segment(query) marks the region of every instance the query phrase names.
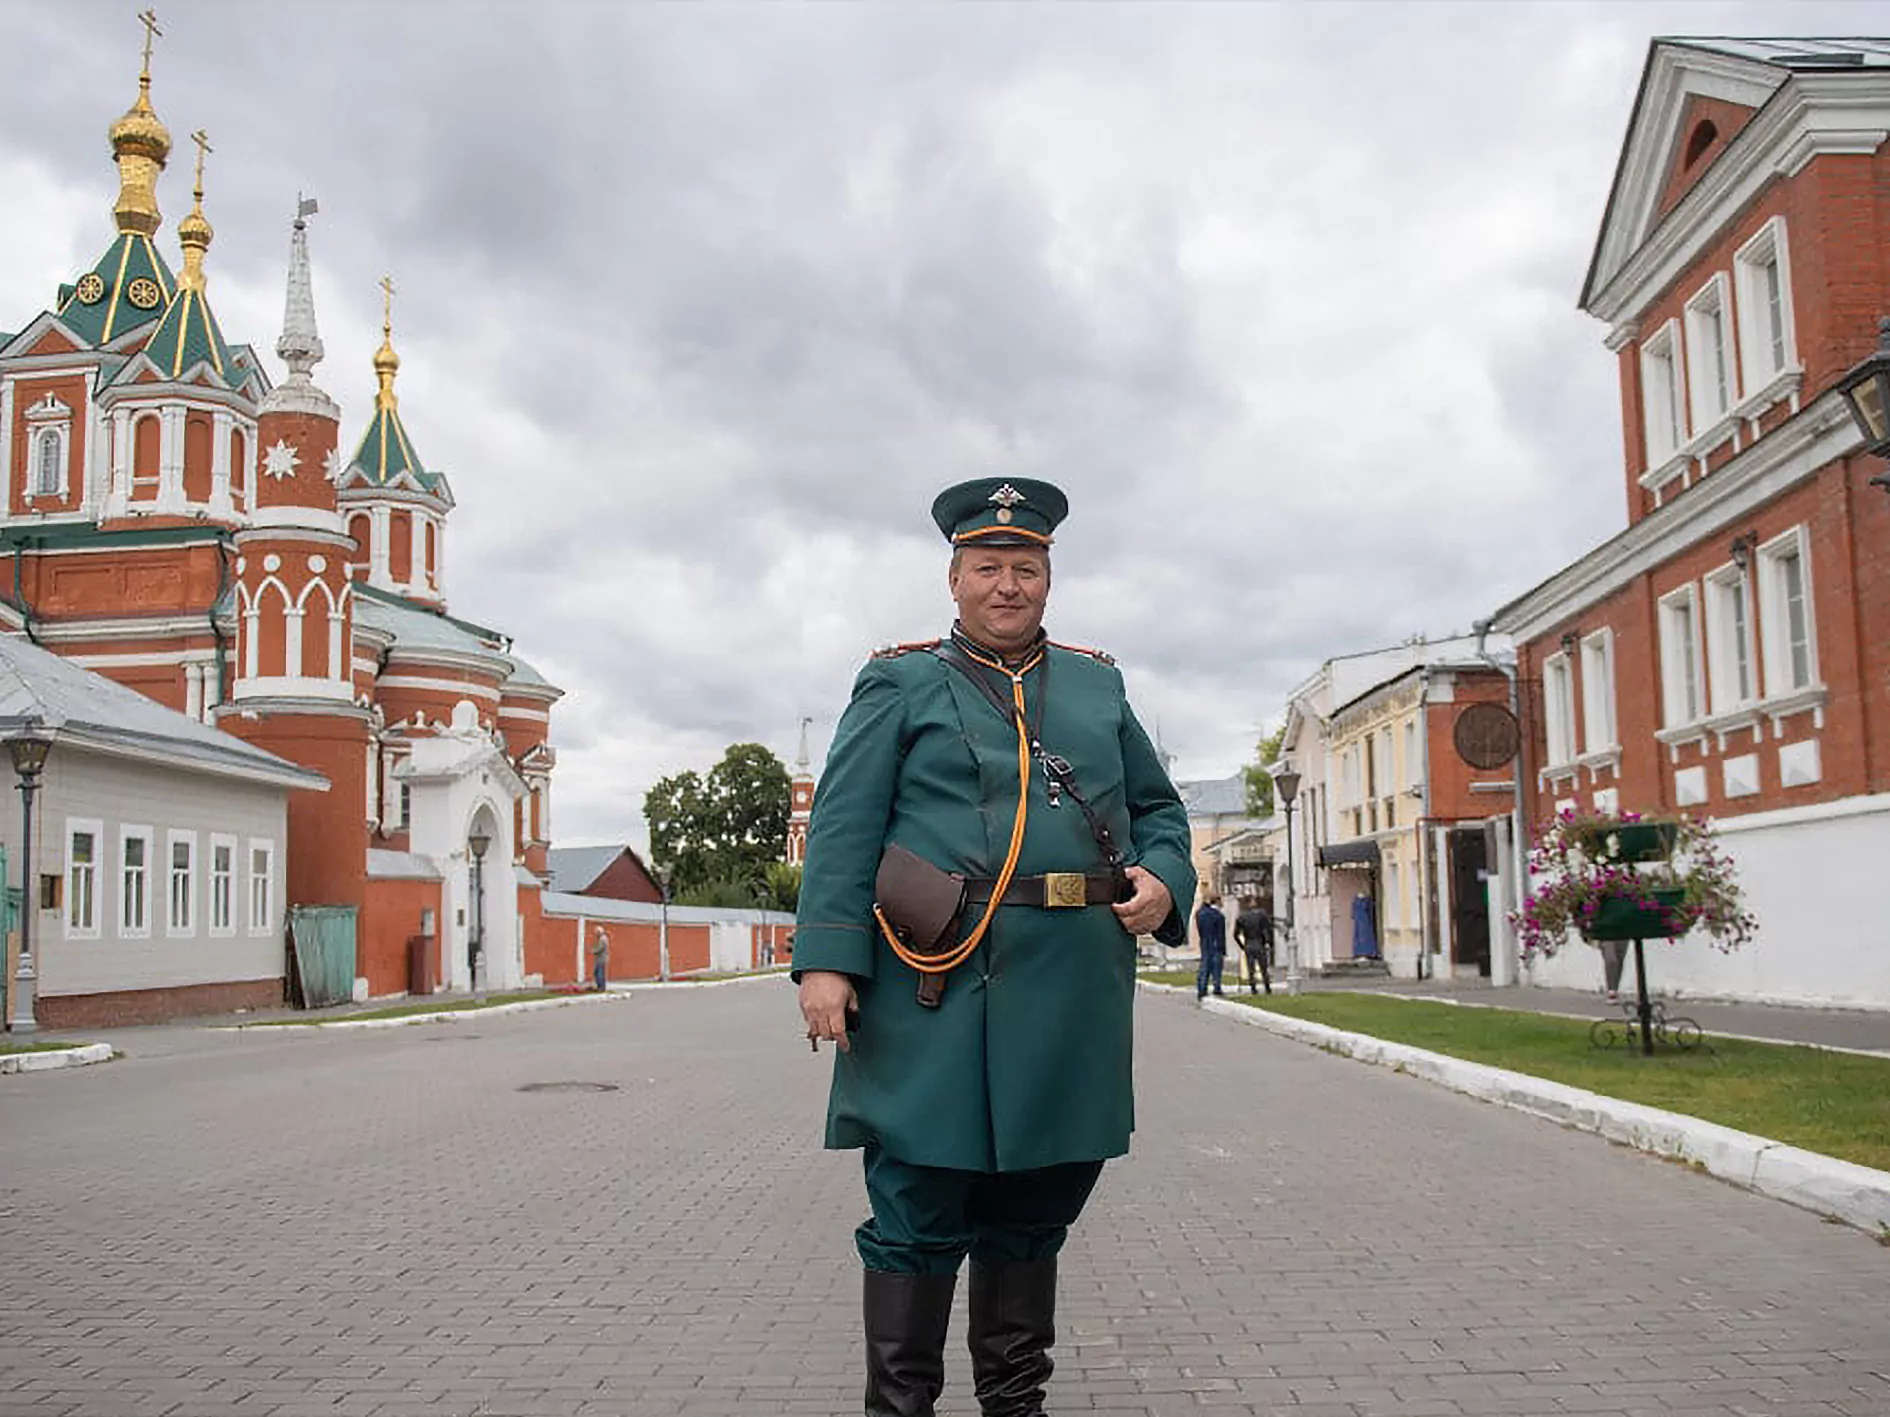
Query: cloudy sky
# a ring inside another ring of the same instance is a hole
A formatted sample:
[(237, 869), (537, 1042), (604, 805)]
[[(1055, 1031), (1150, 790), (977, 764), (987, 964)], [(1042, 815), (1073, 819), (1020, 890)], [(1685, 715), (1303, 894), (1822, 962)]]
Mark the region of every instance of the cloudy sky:
[[(1573, 309), (1650, 39), (1657, 34), (1807, 35), (1883, 32), (1881, 6), (1842, 4), (621, 5), (606, 3), (159, 3), (153, 99), (179, 148), (160, 187), (166, 254), (190, 199), (189, 131), (209, 130), (210, 294), (227, 336), (270, 350), (280, 327), (288, 222), (298, 190), (322, 202), (311, 231), (326, 387), (343, 405), (348, 446), (370, 411), (382, 274), (394, 274), (402, 411), (422, 458), (453, 480), (446, 583), (453, 612), (500, 628), (568, 694), (555, 713), (561, 840), (643, 840), (642, 794), (663, 773), (711, 764), (730, 741), (760, 740), (791, 761), (805, 714), (817, 759), (864, 654), (948, 624), (943, 549), (926, 511), (941, 485), (990, 473), (1049, 477), (1070, 493), (1049, 623), (1056, 638), (1109, 648), (1182, 777), (1221, 777), (1241, 766), (1291, 688), (1327, 656), (1460, 630), (1615, 530), (1624, 518), (1614, 366), (1597, 324)], [(141, 33), (134, 0), (0, 0), (0, 328), (19, 329), (109, 243), (116, 183), (104, 130), (134, 97)]]

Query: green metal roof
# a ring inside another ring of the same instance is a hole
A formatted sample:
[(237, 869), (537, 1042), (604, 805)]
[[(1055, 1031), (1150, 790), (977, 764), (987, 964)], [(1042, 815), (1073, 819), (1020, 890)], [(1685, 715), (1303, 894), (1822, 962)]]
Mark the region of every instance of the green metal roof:
[(438, 475), (428, 472), (414, 450), (396, 406), (380, 405), (376, 409), (349, 466), (361, 468), (375, 485), (388, 485), (404, 473), (409, 475), (427, 491), (436, 491), (440, 481)]
[(179, 292), (143, 351), (166, 377), (177, 380), (200, 363), (208, 363), (226, 386), (235, 387), (242, 383), (232, 355), (204, 293), (200, 290), (186, 289)]
[[(62, 287), (60, 301), (55, 312), (66, 325), (93, 345), (104, 344), (165, 315), (177, 292), (177, 281), (148, 235), (121, 232), (91, 271), (70, 287)], [(131, 301), (130, 294), (140, 280), (156, 283), (160, 299), (142, 306)], [(96, 292), (94, 300), (83, 299), (81, 294)], [(98, 277), (94, 286), (88, 276)]]

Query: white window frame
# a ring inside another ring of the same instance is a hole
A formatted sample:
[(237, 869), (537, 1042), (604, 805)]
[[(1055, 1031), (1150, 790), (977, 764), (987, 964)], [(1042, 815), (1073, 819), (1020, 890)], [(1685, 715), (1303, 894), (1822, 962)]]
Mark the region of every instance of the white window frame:
[[(68, 430), (64, 423), (38, 428), (33, 435), (28, 480), (28, 496), (34, 498), (62, 498), (66, 493), (68, 455), (66, 442)], [(42, 478), (47, 456), (46, 448), (52, 446), (56, 477), (49, 487)]]
[(1619, 750), (1612, 628), (1603, 628), (1584, 637), (1580, 643), (1581, 668), (1580, 686), (1585, 754), (1602, 755)]
[[(1816, 617), (1809, 539), (1802, 524), (1761, 545), (1756, 552), (1759, 575), (1758, 615), (1765, 695), (1774, 699), (1819, 686)], [(1789, 587), (1783, 567), (1793, 559), (1798, 563), (1803, 607), (1806, 671), (1802, 680), (1794, 673), (1788, 592)]]
[[(1734, 259), (1734, 280), (1737, 297), (1739, 350), (1747, 388), (1758, 392), (1778, 377), (1799, 372), (1785, 218), (1775, 215), (1738, 249)], [(1771, 316), (1772, 308), (1766, 275), (1768, 268), (1777, 274), (1778, 351), (1775, 355)]]
[(1671, 319), (1641, 344), (1640, 365), (1648, 470), (1652, 472), (1673, 459), (1688, 442), (1685, 366), (1679, 322)]
[[(209, 840), (206, 876), (207, 883), (205, 917), (208, 935), (215, 937), (230, 937), (236, 933), (237, 907), (237, 886), (240, 844), (235, 834), (211, 833)], [(220, 873), (217, 868), (217, 852), (225, 849), (229, 854), (229, 869)]]
[[(1749, 706), (1761, 697), (1762, 691), (1756, 644), (1753, 585), (1745, 570), (1733, 563), (1709, 573), (1703, 580), (1706, 603), (1705, 624), (1709, 690), (1714, 715), (1730, 713)], [(1743, 660), (1746, 682), (1742, 693), (1737, 670)]]
[[(1688, 382), (1689, 406), (1693, 428), (1704, 431), (1728, 420), (1740, 401), (1738, 373), (1732, 323), (1733, 308), (1728, 277), (1722, 272), (1716, 274), (1686, 303), (1687, 366), (1693, 377)], [(1712, 344), (1717, 340), (1717, 358)]]
[(1553, 768), (1575, 761), (1576, 749), (1573, 668), (1567, 652), (1556, 652), (1543, 660), (1543, 688), (1546, 737), (1546, 767)]
[[(165, 935), (172, 938), (187, 938), (196, 935), (198, 858), (198, 834), (195, 830), (170, 829), (166, 836), (165, 879), (166, 892), (165, 909)], [(176, 863), (179, 847), (185, 848), (186, 861), (181, 870)]]
[[(147, 938), (151, 935), (152, 899), (152, 874), (155, 834), (151, 826), (126, 824), (119, 827), (117, 865), (120, 935), (127, 938)], [(127, 846), (135, 840), (143, 844), (143, 862), (138, 871), (138, 887), (132, 890), (132, 870), (127, 861)], [(134, 905), (138, 907), (138, 918), (134, 919), (132, 913)]]
[[(102, 898), (100, 888), (103, 865), (106, 859), (106, 838), (102, 821), (95, 819), (67, 818), (65, 822), (64, 897), (62, 913), (63, 937), (69, 939), (98, 939), (101, 933)], [(74, 837), (82, 832), (92, 837), (92, 859), (85, 869), (86, 888), (82, 895), (80, 888), (80, 866), (74, 855)], [(74, 923), (74, 909), (83, 898), (89, 906), (89, 922)]]
[[(247, 843), (244, 859), (245, 903), (249, 935), (266, 936), (273, 932), (275, 916), (276, 883), (275, 876), (276, 847), (273, 839), (250, 838)], [(264, 854), (266, 864), (260, 873), (254, 868), (258, 852)]]
[[(1696, 586), (1691, 582), (1660, 597), (1658, 621), (1664, 727), (1683, 728), (1700, 721), (1707, 711), (1700, 630), (1699, 599)], [(1684, 630), (1685, 642), (1679, 637)]]

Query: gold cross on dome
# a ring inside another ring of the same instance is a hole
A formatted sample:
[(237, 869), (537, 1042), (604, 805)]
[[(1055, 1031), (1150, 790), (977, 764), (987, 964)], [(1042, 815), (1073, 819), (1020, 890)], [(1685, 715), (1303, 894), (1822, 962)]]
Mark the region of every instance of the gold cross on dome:
[(147, 31), (143, 45), (143, 66), (145, 78), (149, 76), (149, 68), (154, 38), (162, 35), (154, 10), (148, 9), (137, 16)]
[(208, 140), (206, 130), (199, 129), (190, 135), (198, 149), (195, 174), (195, 197), (201, 202), (203, 191), (204, 158), (207, 153), (214, 151)]
[(391, 304), (395, 291), (395, 285), (391, 275), (384, 275), (379, 283), (384, 295), (384, 330), (391, 330)]

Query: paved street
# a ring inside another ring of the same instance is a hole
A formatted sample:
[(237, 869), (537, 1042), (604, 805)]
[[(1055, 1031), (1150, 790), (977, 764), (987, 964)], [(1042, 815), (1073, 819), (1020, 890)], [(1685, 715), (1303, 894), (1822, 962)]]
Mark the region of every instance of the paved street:
[[(788, 985), (768, 982), (662, 992), (456, 1024), (322, 1032), (138, 1030), (113, 1039), (132, 1056), (110, 1065), (0, 1078), (0, 1408), (5, 1417), (565, 1417), (858, 1413), (857, 1282), (848, 1239), (861, 1207), (856, 1158), (815, 1150), (827, 1065), (800, 1040)], [(1185, 998), (1143, 996), (1137, 1154), (1110, 1168), (1066, 1261), (1066, 1302), (1053, 1412), (1142, 1417), (1203, 1413), (1346, 1417), (1535, 1417), (1575, 1412), (1613, 1417), (1877, 1417), (1890, 1408), (1890, 1250), (1855, 1231), (1584, 1136), (1199, 1013)], [(945, 1413), (974, 1412), (956, 1328)], [(617, 1091), (521, 1090), (531, 1084), (590, 1082)]]

